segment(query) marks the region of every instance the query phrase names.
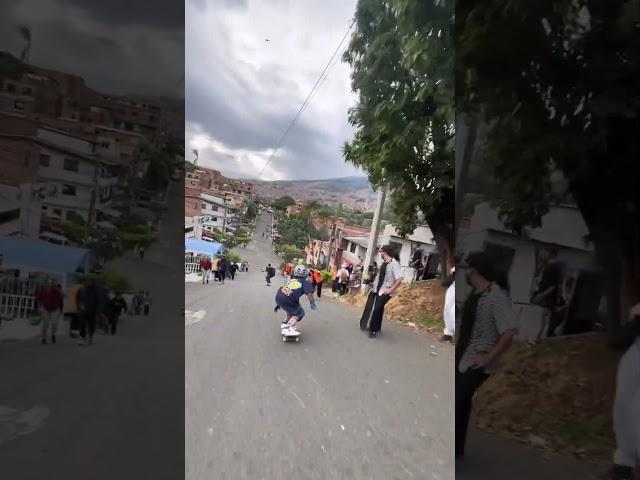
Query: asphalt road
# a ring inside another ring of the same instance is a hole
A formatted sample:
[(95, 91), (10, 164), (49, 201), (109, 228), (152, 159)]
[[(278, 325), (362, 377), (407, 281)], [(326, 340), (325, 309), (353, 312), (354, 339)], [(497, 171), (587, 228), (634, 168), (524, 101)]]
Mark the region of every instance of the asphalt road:
[(266, 287), (261, 269), (269, 262), (277, 262), (268, 242), (259, 238), (268, 220), (262, 216), (257, 229), (256, 240), (245, 250), (238, 250), (251, 266), (249, 273), (239, 273), (234, 281), (228, 280), (225, 285), (186, 284), (185, 297), (187, 313), (185, 324), (185, 432), (186, 480), (220, 479), (310, 480), (353, 479), (383, 480), (408, 479), (453, 479), (453, 350), (407, 328), (391, 323), (383, 323), (383, 333), (376, 339), (369, 339), (358, 328), (359, 311), (326, 298), (318, 301), (319, 311), (311, 311), (306, 299), (301, 300), (308, 314), (302, 325), (303, 339), (298, 343), (282, 343), (280, 333), (281, 314), (273, 314), (274, 296), (283, 277), (276, 276), (273, 287)]
[(80, 347), (66, 335), (67, 325), (62, 326), (57, 345), (41, 346), (37, 339), (1, 343), (0, 349), (0, 477), (10, 480), (75, 479), (109, 480), (116, 479), (178, 479), (184, 476), (184, 341), (181, 308), (183, 304), (182, 237), (183, 211), (180, 187), (171, 192), (171, 208), (160, 234), (158, 244), (149, 249), (144, 262), (132, 257), (119, 260), (114, 265), (128, 272), (136, 287), (151, 291), (153, 299), (150, 317), (125, 317), (116, 338), (98, 334), (94, 347)]

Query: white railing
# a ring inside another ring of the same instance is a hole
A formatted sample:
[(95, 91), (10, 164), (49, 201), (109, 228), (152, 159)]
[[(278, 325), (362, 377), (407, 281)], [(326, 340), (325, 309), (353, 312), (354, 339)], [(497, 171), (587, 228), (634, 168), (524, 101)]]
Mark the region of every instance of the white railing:
[(187, 274), (198, 273), (200, 270), (200, 261), (207, 255), (185, 255), (185, 275)]
[(30, 315), (35, 313), (37, 309), (36, 296), (37, 289), (42, 285), (42, 281), (11, 278), (0, 278), (0, 317), (16, 319), (23, 319)]

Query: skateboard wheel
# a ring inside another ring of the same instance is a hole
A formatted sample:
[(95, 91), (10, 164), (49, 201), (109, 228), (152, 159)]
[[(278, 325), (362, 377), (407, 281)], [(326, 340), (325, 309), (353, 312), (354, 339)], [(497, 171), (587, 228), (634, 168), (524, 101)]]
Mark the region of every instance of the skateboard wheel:
[(283, 342), (286, 342), (286, 336), (283, 336), (282, 339)]
[(296, 337), (296, 342), (299, 342), (300, 338), (298, 337)]

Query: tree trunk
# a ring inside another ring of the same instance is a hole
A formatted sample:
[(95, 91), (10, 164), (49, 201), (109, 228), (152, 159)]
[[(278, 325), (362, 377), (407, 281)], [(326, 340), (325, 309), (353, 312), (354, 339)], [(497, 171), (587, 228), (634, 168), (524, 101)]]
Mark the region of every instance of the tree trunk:
[(592, 190), (577, 192), (575, 188), (573, 193), (591, 235), (599, 265), (603, 271), (603, 287), (606, 305), (607, 334), (611, 347), (626, 343), (622, 324), (627, 320), (629, 308), (640, 300), (640, 264), (638, 256), (638, 245), (640, 241), (637, 224), (638, 220), (633, 212), (625, 212), (620, 209), (608, 208)]

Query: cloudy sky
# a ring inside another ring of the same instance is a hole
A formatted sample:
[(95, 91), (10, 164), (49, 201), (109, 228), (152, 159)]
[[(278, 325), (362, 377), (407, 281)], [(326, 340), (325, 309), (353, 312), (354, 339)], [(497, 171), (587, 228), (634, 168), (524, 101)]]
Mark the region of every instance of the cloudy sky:
[(90, 87), (116, 94), (146, 94), (182, 97), (184, 90), (184, 5), (180, 1), (170, 0), (0, 0), (0, 50), (19, 56), (25, 44), (16, 29), (19, 24), (28, 24), (32, 31), (32, 43), (30, 63), (83, 76)]
[[(186, 133), (187, 151), (198, 148), (200, 165), (216, 168), (231, 177), (257, 177), (280, 138), (300, 107), (352, 21), (357, 0), (187, 0), (185, 13), (186, 23), (185, 78)], [(264, 171), (262, 179), (310, 179), (362, 175), (361, 171), (345, 163), (341, 153), (343, 142), (351, 138), (353, 131), (347, 121), (347, 109), (355, 104), (355, 95), (350, 91), (349, 66), (338, 61), (268, 167)]]

